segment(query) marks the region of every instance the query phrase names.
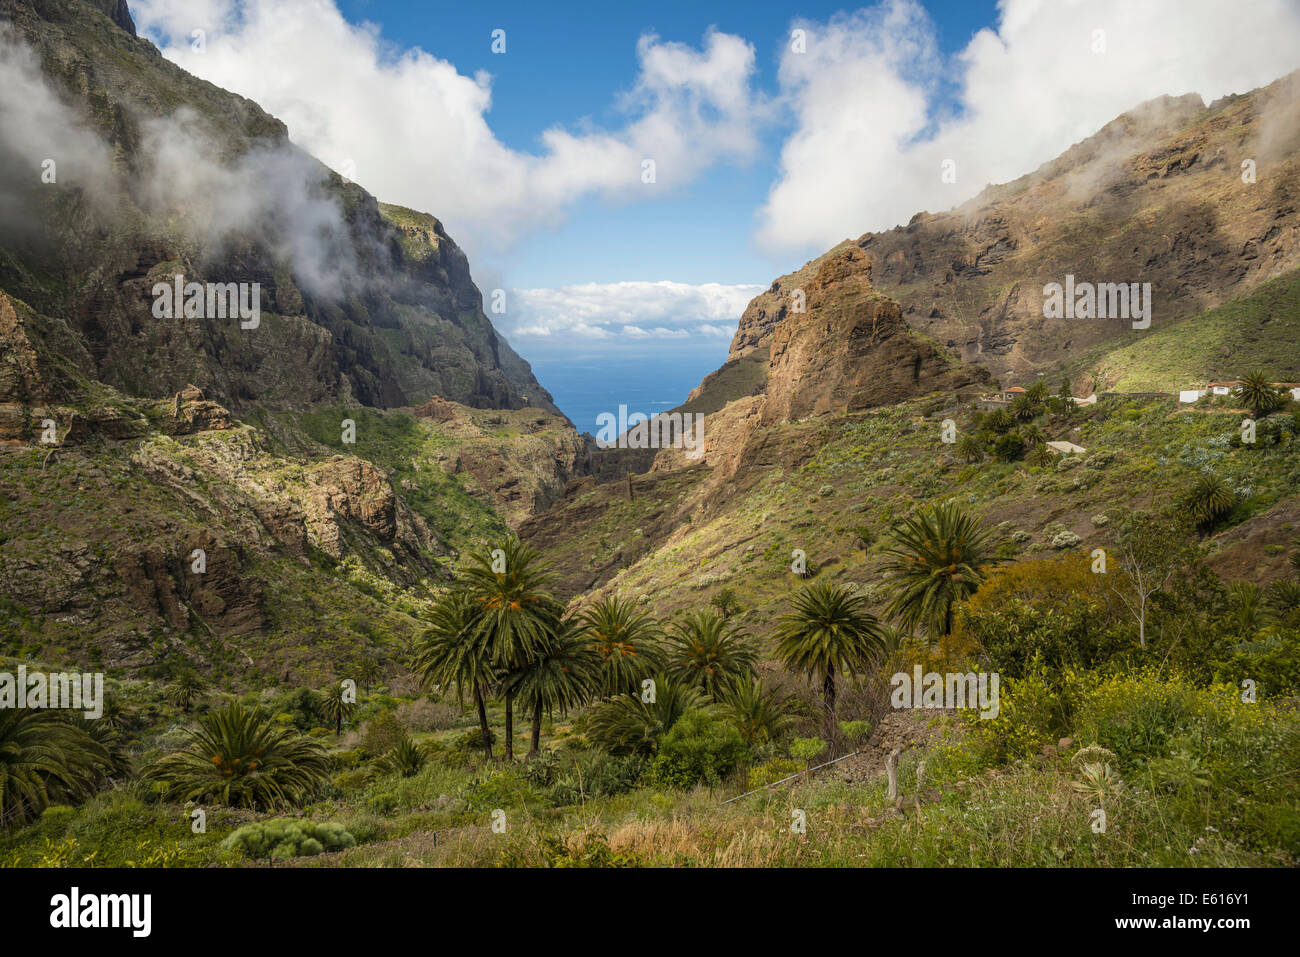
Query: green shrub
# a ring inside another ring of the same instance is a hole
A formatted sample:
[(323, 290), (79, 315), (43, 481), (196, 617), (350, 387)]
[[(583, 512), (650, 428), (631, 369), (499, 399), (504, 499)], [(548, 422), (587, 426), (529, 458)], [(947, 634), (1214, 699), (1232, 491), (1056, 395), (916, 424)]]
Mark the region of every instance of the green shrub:
[(855, 745), (865, 742), (869, 736), (872, 729), (871, 722), (863, 720), (855, 721), (839, 721), (839, 728), (846, 740)]
[(361, 734), (362, 746), (370, 755), (378, 756), (383, 755), (400, 745), (407, 736), (407, 731), (393, 711), (385, 711), (364, 723)]
[(355, 838), (339, 824), (324, 822), (314, 822), (304, 819), (278, 818), (242, 826), (222, 841), (222, 849), (240, 851), (250, 859), (283, 859), (302, 856), (313, 856), (328, 850), (337, 850), (355, 846)]
[(826, 751), (827, 743), (819, 738), (796, 738), (792, 743), (789, 750), (792, 757), (801, 761), (807, 766)]
[(803, 762), (788, 758), (777, 758), (770, 761), (754, 766), (750, 769), (747, 784), (747, 790), (757, 789), (787, 778), (804, 770)]
[(717, 784), (733, 771), (748, 753), (740, 731), (723, 719), (703, 710), (696, 710), (684, 714), (662, 739), (658, 752), (651, 764), (650, 773), (654, 780), (667, 788), (687, 789), (699, 783)]
[(1078, 739), (1106, 747), (1118, 756), (1122, 764), (1132, 766), (1143, 759), (1168, 756), (1177, 741), (1195, 734), (1203, 743), (1213, 737), (1222, 738), (1235, 731), (1259, 727), (1264, 719), (1260, 705), (1241, 701), (1241, 690), (1233, 685), (1221, 684), (1199, 689), (1181, 675), (1162, 675), (1150, 668), (1136, 674), (1104, 678), (1089, 674), (1074, 694), (1076, 710), (1073, 723)]

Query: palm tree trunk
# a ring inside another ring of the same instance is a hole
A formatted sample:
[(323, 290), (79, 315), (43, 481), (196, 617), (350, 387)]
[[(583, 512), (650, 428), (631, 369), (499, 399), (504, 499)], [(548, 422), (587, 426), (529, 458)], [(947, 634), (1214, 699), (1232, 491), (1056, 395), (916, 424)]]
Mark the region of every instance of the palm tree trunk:
[(475, 692), (481, 731), (481, 739), (484, 747), (485, 757), (488, 761), (492, 761), (492, 751), (490, 739), (490, 730), (487, 717), (486, 706), (481, 687), (476, 687)]
[(507, 692), (505, 700), (505, 757), (507, 761), (513, 762), (514, 758), (513, 745), (513, 692)]
[(542, 719), (542, 704), (540, 696), (534, 706), (531, 742), (531, 748), (527, 758), (531, 760), (539, 755), (540, 745), (540, 735)]
[(823, 690), (825, 703), (828, 713), (833, 721), (835, 714), (835, 698), (836, 694), (835, 687), (834, 667), (833, 664), (828, 666), (824, 682)]

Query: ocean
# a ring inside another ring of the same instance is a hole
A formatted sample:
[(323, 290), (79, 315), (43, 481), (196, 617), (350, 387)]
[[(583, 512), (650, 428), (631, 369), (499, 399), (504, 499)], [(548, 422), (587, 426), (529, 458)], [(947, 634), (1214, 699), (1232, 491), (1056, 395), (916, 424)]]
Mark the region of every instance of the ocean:
[(702, 350), (697, 347), (678, 352), (631, 356), (526, 356), (538, 381), (553, 395), (555, 402), (581, 432), (597, 433), (597, 416), (606, 411), (617, 415), (619, 404), (626, 405), (629, 413), (641, 412), (652, 416), (681, 404), (704, 377), (721, 366), (727, 359), (727, 343), (723, 342), (716, 348)]

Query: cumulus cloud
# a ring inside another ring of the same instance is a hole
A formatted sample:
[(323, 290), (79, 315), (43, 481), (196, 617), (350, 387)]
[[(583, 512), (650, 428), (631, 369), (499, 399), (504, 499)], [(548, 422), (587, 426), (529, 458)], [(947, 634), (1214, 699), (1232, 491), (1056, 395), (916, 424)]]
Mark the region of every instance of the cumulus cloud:
[[(716, 162), (749, 158), (759, 150), (756, 130), (768, 106), (750, 82), (756, 63), (752, 45), (738, 37), (710, 30), (699, 49), (647, 35), (637, 43), (638, 81), (617, 99), (627, 121), (616, 130), (550, 128), (541, 135), (542, 150), (534, 154), (509, 149), (496, 138), (485, 116), (491, 104), (491, 77), (462, 75), (454, 65), (419, 49), (396, 52), (385, 45), (374, 26), (349, 24), (330, 0), (138, 0), (131, 6), (140, 29), (158, 41), (165, 56), (196, 75), (251, 98), (286, 123), (295, 142), (385, 200), (436, 213), (470, 250), (504, 248), (533, 228), (558, 221), (573, 202), (591, 195), (619, 199), (655, 198), (689, 181)], [(643, 160), (655, 162), (655, 183), (643, 183)], [(194, 42), (193, 31), (202, 30), (202, 50)]]
[(697, 334), (711, 338), (729, 338), (734, 334), (735, 324), (749, 300), (764, 289), (759, 285), (690, 284), (667, 281), (631, 281), (615, 283), (592, 283), (553, 288), (516, 289), (511, 294), (507, 316), (498, 325), (511, 337), (563, 337), (607, 339), (617, 336), (638, 340), (663, 339), (688, 339)]
[[(795, 21), (806, 33), (806, 53), (786, 49), (779, 67), (782, 91), (796, 126), (782, 148), (779, 176), (760, 212), (759, 243), (774, 251), (820, 251), (842, 239), (904, 223), (917, 211), (946, 209), (973, 196), (988, 183), (1007, 182), (1037, 167), (1140, 103), (1159, 96), (1197, 93), (1207, 100), (1261, 86), (1300, 66), (1300, 6), (1292, 0), (1258, 0), (1246, 6), (1210, 0), (1076, 0), (1054, 4), (1036, 0), (1001, 0), (997, 29), (982, 29), (956, 57), (944, 63), (937, 52), (935, 24), (916, 0), (888, 0), (881, 5), (823, 22)], [(940, 74), (958, 86), (957, 107), (944, 114)], [(944, 160), (953, 160), (956, 183), (942, 181)]]

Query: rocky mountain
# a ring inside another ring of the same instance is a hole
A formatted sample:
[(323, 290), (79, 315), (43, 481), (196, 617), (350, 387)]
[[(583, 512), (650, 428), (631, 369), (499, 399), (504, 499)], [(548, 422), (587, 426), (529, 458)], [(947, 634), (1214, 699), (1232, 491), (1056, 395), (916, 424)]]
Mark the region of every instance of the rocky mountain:
[[(917, 214), (907, 226), (851, 240), (776, 282), (744, 310), (729, 356), (734, 363), (770, 343), (793, 309), (793, 290), (807, 288), (826, 258), (853, 247), (865, 254), (854, 260), (882, 293), (898, 300), (908, 326), (1009, 384), (1063, 368), (1085, 378), (1078, 362), (1108, 345), (1125, 344), (1225, 302), (1300, 265), (1300, 73), (1294, 73), (1258, 90), (1205, 105), (1196, 95), (1155, 99), (1121, 116), (1036, 171), (1007, 184), (991, 186), (953, 211)], [(1123, 321), (1045, 319), (1043, 285), (1064, 282), (1068, 274), (1083, 282), (1151, 282), (1153, 299), (1151, 328), (1141, 333)]]
[[(1280, 381), (1300, 381), (1300, 84), (1298, 72), (1253, 92), (1205, 105), (1197, 96), (1167, 97), (1142, 105), (1024, 178), (993, 187), (946, 214), (918, 214), (908, 226), (843, 242), (774, 283), (748, 304), (725, 362), (674, 411), (705, 414), (703, 460), (690, 461), (679, 451), (620, 451), (601, 479), (645, 464), (646, 473), (618, 482), (580, 484), (550, 510), (527, 520), (520, 531), (561, 564), (566, 594), (619, 591), (668, 610), (699, 604), (693, 592), (731, 588), (752, 611), (746, 622), (763, 628), (796, 583), (788, 569), (797, 548), (813, 567), (871, 588), (880, 556), (862, 545), (921, 502), (954, 498), (1008, 537), (1008, 554), (1104, 544), (1110, 509), (1165, 504), (1210, 461), (1228, 470), (1250, 518), (1212, 543), (1214, 566), (1264, 582), (1283, 574), (1277, 528), (1290, 528), (1298, 473), (1286, 459), (1219, 462), (1240, 410), (1181, 408), (1175, 397), (1114, 395), (1087, 413), (1050, 417), (1047, 436), (1088, 448), (1090, 456), (1050, 469), (1007, 470), (1005, 463), (965, 464), (938, 437), (943, 419), (970, 425), (972, 396), (1048, 374), (1053, 394), (1067, 377), (1079, 396), (1106, 389), (1165, 394), (1261, 368)], [(1072, 275), (1080, 282), (1151, 283), (1151, 327), (1135, 330), (1130, 320), (1044, 318), (1044, 286)]]
[[(253, 103), (184, 73), (135, 33), (125, 4), (54, 0), (37, 3), (3, 0), (6, 134), (0, 148), (6, 215), (0, 228), (0, 288), (42, 318), (23, 322), (35, 364), (32, 401), (78, 395), (79, 380), (96, 380), (126, 394), (154, 398), (172, 396), (190, 383), (235, 411), (256, 405), (290, 408), (324, 402), (389, 407), (417, 405), (435, 395), (476, 407), (556, 409), (550, 397), (485, 316), (465, 255), (433, 216), (383, 204), (291, 144), (284, 126)], [(255, 328), (227, 317), (156, 319), (154, 288), (179, 276), (187, 282), (257, 284), (261, 316)]]
[(582, 441), (522, 360), (490, 325), (465, 255), (432, 215), (380, 202), (293, 145), (283, 124), (253, 103), (184, 73), (138, 36), (122, 0), (0, 0), (0, 648), (147, 672), (193, 666), (228, 681), (306, 679), (393, 662), (460, 551), (550, 505), (588, 464)]

